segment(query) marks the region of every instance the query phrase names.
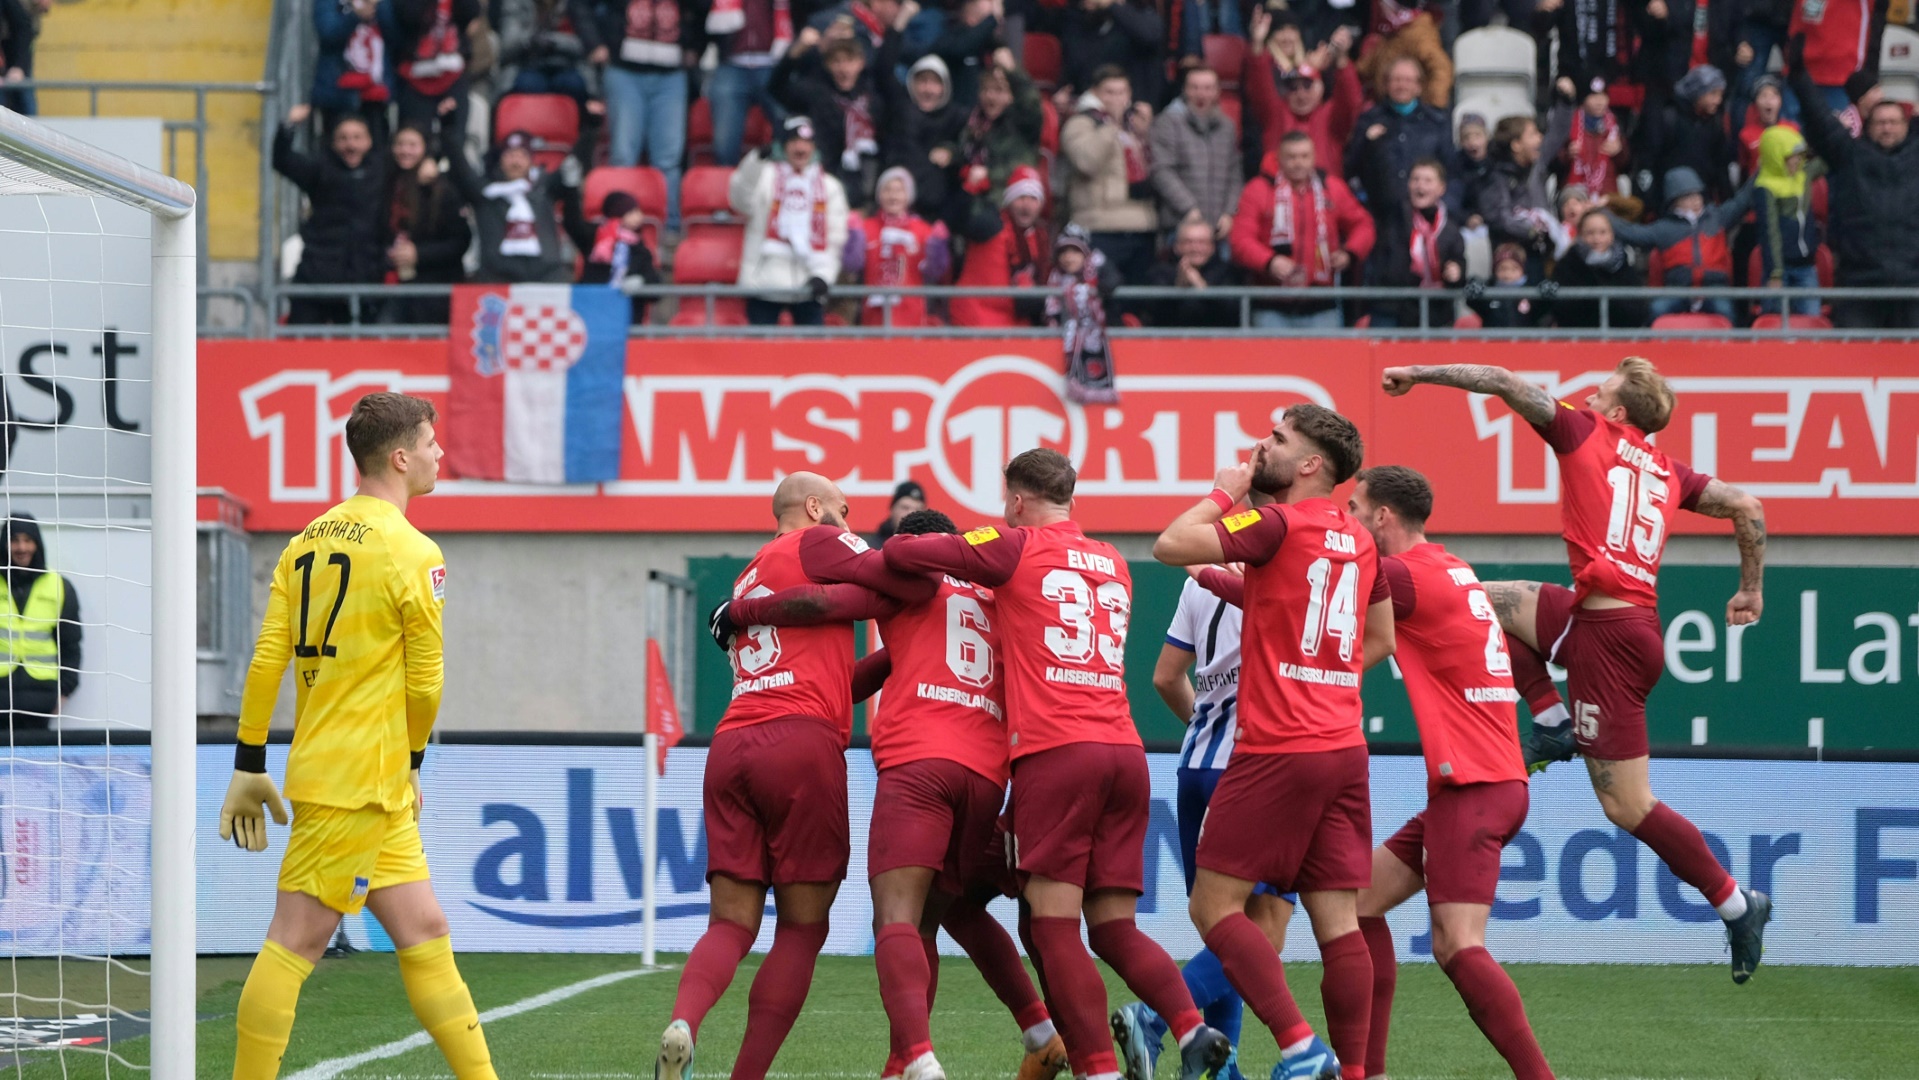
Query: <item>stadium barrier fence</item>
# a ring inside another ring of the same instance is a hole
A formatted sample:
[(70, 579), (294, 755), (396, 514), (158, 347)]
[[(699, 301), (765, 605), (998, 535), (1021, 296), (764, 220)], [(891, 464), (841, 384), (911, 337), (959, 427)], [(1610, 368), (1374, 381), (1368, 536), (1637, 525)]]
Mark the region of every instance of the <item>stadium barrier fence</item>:
[[(706, 750), (674, 749), (658, 788), (657, 861), (650, 876), (644, 861), (643, 755), (637, 745), (444, 742), (428, 752), (422, 829), (436, 889), (464, 951), (639, 953), (646, 881), (654, 881), (660, 949), (689, 949), (708, 919), (700, 785)], [(1782, 914), (1767, 936), (1768, 965), (1919, 965), (1919, 879), (1912, 857), (1919, 844), (1919, 763), (1654, 759), (1655, 789), (1699, 824), (1713, 850), (1741, 881), (1771, 893)], [(1724, 939), (1713, 910), (1629, 835), (1608, 825), (1594, 804), (1583, 770), (1561, 766), (1534, 779), (1529, 823), (1506, 850), (1488, 943), (1507, 962), (1723, 963)], [(248, 854), (220, 841), (211, 826), (224, 795), (225, 742), (201, 745), (197, 812), (200, 953), (253, 952), (270, 916), (285, 827), (272, 826), (268, 854)], [(1179, 956), (1200, 946), (1186, 914), (1174, 816), (1176, 755), (1149, 754), (1153, 793), (1141, 927)], [(865, 840), (876, 780), (869, 753), (847, 752), (853, 851), (849, 877), (832, 914), (828, 953), (871, 952), (871, 909), (864, 882)], [(0, 778), (0, 786), (98, 781), (98, 758), (114, 754), (122, 787), (147, 771), (144, 745), (83, 746), (41, 750), (53, 767)], [(1427, 779), (1420, 759), (1377, 755), (1372, 762), (1374, 832), (1381, 840), (1424, 805)], [(1391, 919), (1402, 961), (1430, 959), (1423, 900), (1416, 899)], [(81, 947), (86, 927), (26, 923), (13, 927), (21, 950)], [(144, 837), (111, 835), (103, 828), (68, 834), (73, 845), (121, 844), (130, 866), (143, 867)], [(143, 894), (122, 890), (98, 899), (119, 918), (144, 926)], [(360, 949), (392, 947), (371, 917), (347, 919), (347, 939)], [(1309, 933), (1290, 934), (1287, 959), (1317, 959)], [(269, 769), (284, 768), (285, 745), (269, 746)], [(1013, 906), (1002, 899), (991, 910), (1010, 923)], [(765, 949), (774, 927), (768, 919), (758, 947)]]
[[(1726, 339), (1913, 340), (1919, 329), (1856, 329), (1827, 326), (1787, 312), (1776, 329), (1612, 326), (1612, 304), (1667, 299), (1730, 300), (1740, 310), (1763, 301), (1816, 297), (1824, 304), (1836, 300), (1908, 300), (1910, 288), (1836, 288), (1814, 289), (1710, 287), (1633, 289), (1569, 288), (1552, 292), (1558, 300), (1599, 302), (1599, 328), (1455, 328), (1455, 312), (1464, 310), (1467, 291), (1367, 286), (1312, 288), (1237, 287), (1208, 288), (1206, 297), (1236, 306), (1236, 327), (1127, 327), (1115, 316), (1108, 331), (1115, 340), (1142, 337), (1255, 337), (1397, 339), (1479, 338), (1532, 340), (1617, 339)], [(246, 324), (210, 335), (307, 338), (413, 338), (445, 336), (446, 325), (381, 323), (378, 310), (381, 300), (450, 297), (454, 285), (371, 285), (286, 283), (277, 285), (258, 309), (249, 308)], [(679, 327), (651, 321), (629, 328), (635, 338), (764, 337), (1057, 337), (1057, 329), (1047, 327), (893, 326), (891, 305), (881, 305), (882, 324), (811, 327), (716, 325), (719, 300), (757, 298), (789, 303), (810, 299), (802, 293), (775, 293), (740, 286), (658, 284), (631, 289), (634, 297), (703, 306), (705, 324)], [(919, 297), (935, 302), (963, 297), (1041, 300), (1053, 293), (1043, 288), (1002, 287), (834, 285), (827, 304), (876, 297)], [(1346, 305), (1348, 326), (1340, 328), (1270, 328), (1253, 326), (1255, 310), (1276, 301), (1330, 301)], [(294, 299), (345, 300), (349, 323), (300, 325), (282, 322), (281, 302)], [(1373, 301), (1419, 302), (1421, 323), (1404, 327), (1351, 326)], [(1118, 307), (1196, 298), (1194, 289), (1126, 285), (1114, 294)], [(1540, 301), (1539, 288), (1484, 289), (1486, 298)]]

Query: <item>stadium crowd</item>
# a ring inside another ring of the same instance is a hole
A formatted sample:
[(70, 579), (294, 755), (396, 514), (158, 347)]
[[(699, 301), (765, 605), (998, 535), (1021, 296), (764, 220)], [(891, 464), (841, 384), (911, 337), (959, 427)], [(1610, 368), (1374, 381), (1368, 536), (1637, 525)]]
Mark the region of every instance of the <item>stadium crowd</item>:
[[(1612, 325), (1737, 325), (1780, 308), (1704, 297), (1635, 298), (1640, 286), (1919, 286), (1919, 143), (1909, 137), (1909, 105), (1889, 98), (1878, 73), (1889, 0), (1346, 0), (957, 0), (940, 7), (886, 0), (318, 0), (313, 12), (320, 53), (309, 103), (291, 109), (274, 145), (274, 164), (309, 200), (295, 282), (321, 284), (476, 281), (737, 284), (764, 295), (681, 305), (672, 322), (1057, 325), (1083, 360), (1074, 386), (1098, 400), (1107, 320), (1167, 326), (1239, 325), (1240, 302), (1204, 296), (1219, 287), (1371, 285), (1465, 291), (1461, 325), (1599, 327), (1600, 301), (1559, 297), (1561, 288), (1619, 289), (1603, 317)], [(1252, 302), (1259, 327), (1417, 326), (1420, 301), (1301, 298), (1297, 292)], [(1531, 48), (1534, 76), (1518, 97), (1469, 96), (1462, 34), (1502, 21)], [(1791, 315), (1852, 327), (1919, 327), (1919, 301), (1792, 299)], [(1045, 300), (831, 296), (837, 285), (1047, 286)], [(445, 300), (411, 298), (374, 305), (388, 323), (443, 321)], [(347, 322), (346, 300), (296, 301), (292, 322)], [(1115, 302), (1119, 284), (1177, 288), (1174, 300)], [(295, 149), (314, 118), (314, 150)], [(1450, 298), (1426, 317), (1453, 320)]]

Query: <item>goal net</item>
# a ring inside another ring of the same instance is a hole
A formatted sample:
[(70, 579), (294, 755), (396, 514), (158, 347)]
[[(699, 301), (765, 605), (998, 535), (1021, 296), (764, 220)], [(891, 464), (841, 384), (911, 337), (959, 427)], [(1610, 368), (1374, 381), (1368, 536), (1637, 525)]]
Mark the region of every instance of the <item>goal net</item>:
[(194, 191), (177, 181), (0, 108), (0, 533), (0, 715), (7, 728), (0, 770), (0, 966), (0, 1075), (109, 1076), (139, 1073), (180, 1080), (194, 1076), (194, 766), (195, 718)]

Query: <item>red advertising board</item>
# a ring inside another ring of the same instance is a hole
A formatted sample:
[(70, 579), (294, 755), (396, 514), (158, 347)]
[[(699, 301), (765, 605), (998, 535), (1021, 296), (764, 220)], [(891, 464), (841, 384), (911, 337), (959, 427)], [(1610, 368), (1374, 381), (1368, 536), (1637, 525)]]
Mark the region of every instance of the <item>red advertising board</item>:
[[(1077, 517), (1097, 532), (1154, 532), (1205, 492), (1217, 468), (1243, 454), (1287, 404), (1310, 399), (1339, 409), (1361, 424), (1369, 463), (1408, 463), (1434, 480), (1436, 533), (1556, 533), (1557, 475), (1546, 447), (1497, 400), (1426, 386), (1398, 399), (1380, 393), (1377, 373), (1389, 364), (1475, 362), (1513, 367), (1577, 404), (1629, 350), (1651, 357), (1673, 381), (1679, 408), (1659, 442), (1677, 456), (1762, 496), (1775, 534), (1919, 534), (1919, 376), (1910, 346), (1838, 343), (1408, 343), (1231, 339), (1129, 340), (1116, 345), (1122, 403), (1084, 408), (1063, 402), (1057, 349), (1046, 340), (633, 341), (629, 347), (622, 478), (602, 485), (541, 487), (449, 479), (412, 513), (423, 529), (449, 531), (767, 531), (770, 493), (778, 476), (805, 469), (835, 477), (851, 500), (856, 527), (878, 522), (895, 482), (911, 476), (962, 523), (998, 517), (1001, 466), (1011, 453), (1039, 444), (1067, 451), (1081, 467)], [(226, 488), (249, 503), (249, 529), (295, 530), (352, 489), (354, 477), (341, 432), (353, 401), (371, 390), (398, 389), (445, 402), (447, 345), (436, 342), (201, 342), (201, 484)], [(1723, 532), (1724, 524), (1686, 516), (1689, 531)], [(458, 424), (442, 418), (442, 442), (459, 440)]]

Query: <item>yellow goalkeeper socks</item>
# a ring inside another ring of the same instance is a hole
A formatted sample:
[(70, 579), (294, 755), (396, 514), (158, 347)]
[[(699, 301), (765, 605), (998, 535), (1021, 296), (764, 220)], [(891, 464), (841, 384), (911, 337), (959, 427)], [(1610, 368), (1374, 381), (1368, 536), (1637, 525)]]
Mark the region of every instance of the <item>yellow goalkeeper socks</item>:
[(448, 935), (397, 951), (400, 971), (414, 1014), (444, 1054), (457, 1080), (497, 1080), (475, 1006), (468, 989), (459, 975)]
[(241, 993), (237, 1015), (237, 1041), (233, 1080), (272, 1080), (276, 1077), (290, 1037), (302, 984), (314, 969), (312, 964), (269, 939), (257, 956)]

